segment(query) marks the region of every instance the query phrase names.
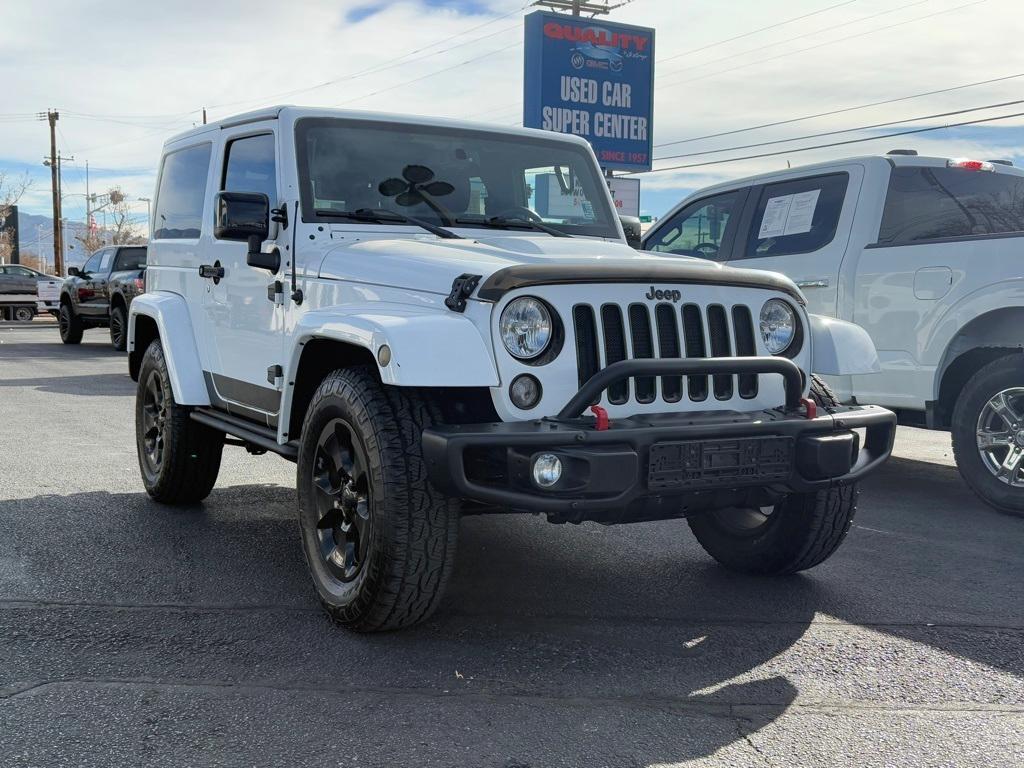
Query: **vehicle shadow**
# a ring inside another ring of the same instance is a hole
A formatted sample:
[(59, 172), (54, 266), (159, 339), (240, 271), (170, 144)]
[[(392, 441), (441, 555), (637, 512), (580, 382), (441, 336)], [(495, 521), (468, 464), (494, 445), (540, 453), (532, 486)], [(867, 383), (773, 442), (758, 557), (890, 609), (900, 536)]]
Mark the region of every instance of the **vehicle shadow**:
[(9, 358), (25, 359), (44, 358), (78, 360), (87, 360), (101, 358), (127, 358), (127, 353), (116, 350), (109, 343), (98, 338), (94, 342), (87, 338), (83, 343), (76, 345), (63, 344), (55, 335), (54, 341), (46, 342), (10, 340), (4, 335), (0, 335), (0, 339), (5, 343), (0, 344), (0, 359)]
[(127, 370), (122, 373), (101, 373), (92, 375), (70, 376), (24, 379), (0, 379), (0, 387), (15, 387), (28, 388), (41, 392), (66, 395), (91, 396), (127, 396), (134, 395), (137, 385), (129, 376)]
[[(0, 501), (0, 518), (7, 532), (0, 545), (0, 607), (12, 599), (49, 604), (22, 611), (10, 660), (0, 651), (0, 674), (22, 681), (43, 668), (51, 678), (222, 682), (351, 696), (353, 690), (389, 697), (443, 695), (492, 722), (502, 721), (509, 707), (526, 707), (533, 728), (544, 728), (544, 719), (584, 717), (609, 726), (587, 740), (551, 741), (547, 762), (496, 735), (493, 765), (598, 764), (613, 743), (626, 764), (674, 763), (711, 755), (775, 721), (798, 699), (800, 678), (822, 684), (822, 674), (810, 673), (820, 619), (903, 640), (1024, 677), (1019, 645), (1024, 613), (1018, 585), (1024, 580), (1024, 558), (1018, 545), (1023, 521), (990, 512), (963, 487), (954, 467), (895, 459), (864, 485), (860, 513), (848, 540), (832, 560), (809, 573), (775, 580), (738, 575), (717, 566), (695, 546), (682, 520), (623, 527), (553, 526), (527, 515), (464, 519), (458, 562), (442, 606), (431, 622), (411, 630), (374, 636), (351, 635), (333, 625), (317, 608), (298, 541), (293, 488), (255, 484), (217, 488), (205, 503), (181, 509), (158, 506), (141, 493), (84, 493)], [(855, 661), (839, 675), (862, 686), (880, 685), (877, 671), (860, 671)], [(938, 666), (921, 674), (944, 674)]]

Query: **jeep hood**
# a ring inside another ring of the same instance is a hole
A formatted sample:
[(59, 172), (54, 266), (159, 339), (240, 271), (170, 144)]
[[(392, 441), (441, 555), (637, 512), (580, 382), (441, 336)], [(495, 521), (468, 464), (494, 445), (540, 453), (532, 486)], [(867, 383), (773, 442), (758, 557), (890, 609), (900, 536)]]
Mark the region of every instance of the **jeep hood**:
[(481, 279), (474, 298), (496, 302), (505, 292), (533, 285), (580, 282), (584, 283), (719, 284), (767, 288), (787, 293), (803, 304), (803, 298), (793, 282), (778, 273), (732, 268), (701, 259), (636, 251), (626, 244), (579, 238), (564, 238), (507, 235), (467, 237), (461, 240), (426, 238), (376, 238), (356, 239), (328, 248), (319, 269), (319, 278), (390, 286), (448, 295), (456, 277), (465, 274), (479, 275)]

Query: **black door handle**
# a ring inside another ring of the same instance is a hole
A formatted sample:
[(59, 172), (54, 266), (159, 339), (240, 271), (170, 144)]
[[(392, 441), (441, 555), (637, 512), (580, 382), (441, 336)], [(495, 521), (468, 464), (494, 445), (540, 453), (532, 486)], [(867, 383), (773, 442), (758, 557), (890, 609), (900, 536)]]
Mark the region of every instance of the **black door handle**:
[(214, 265), (201, 265), (199, 268), (200, 277), (206, 279), (212, 279), (214, 284), (218, 284), (220, 280), (225, 277), (225, 271), (218, 260)]

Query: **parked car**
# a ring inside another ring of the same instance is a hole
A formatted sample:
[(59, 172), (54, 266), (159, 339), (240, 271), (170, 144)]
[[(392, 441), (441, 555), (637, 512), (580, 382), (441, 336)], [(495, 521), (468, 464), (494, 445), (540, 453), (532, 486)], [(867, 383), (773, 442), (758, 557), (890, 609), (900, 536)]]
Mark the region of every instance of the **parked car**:
[(859, 327), (808, 315), (800, 291), (787, 278), (637, 252), (627, 245), (594, 153), (581, 138), (547, 132), (333, 110), (276, 107), (201, 126), (167, 141), (160, 164), (149, 253), (148, 291), (130, 307), (129, 371), (137, 381), (136, 436), (142, 483), (154, 500), (193, 504), (208, 495), (217, 478), (226, 434), (256, 453), (270, 451), (297, 462), (301, 540), (321, 603), (337, 622), (360, 632), (396, 628), (419, 622), (436, 607), (453, 564), (460, 515), (515, 511), (543, 514), (552, 522), (612, 524), (685, 517), (704, 548), (727, 567), (758, 573), (790, 573), (814, 566), (834, 553), (852, 522), (858, 480), (887, 459), (896, 418), (881, 407), (841, 407), (813, 373), (867, 372), (876, 362), (870, 341)]
[(956, 462), (967, 483), (983, 500), (1003, 511), (1024, 515), (1024, 260), (1024, 172), (1003, 162), (925, 157), (904, 149), (885, 156), (853, 158), (756, 176), (703, 189), (687, 197), (643, 238), (649, 251), (707, 258), (725, 264), (784, 273), (806, 292), (809, 311), (857, 323), (869, 332), (879, 352), (882, 374), (835, 377), (828, 380), (844, 402), (871, 403), (893, 408), (903, 424), (951, 431)]
[(0, 320), (12, 320), (18, 322), (30, 322), (35, 316), (37, 309), (38, 292), (36, 272), (26, 267), (16, 264), (0, 265)]
[(127, 324), (129, 308), (134, 298), (145, 291), (146, 246), (123, 245), (105, 247), (93, 252), (81, 268), (68, 268), (69, 276), (64, 282), (61, 289), (58, 322), (61, 340), (66, 344), (79, 344), (85, 329), (100, 327), (109, 328), (111, 343), (116, 350), (125, 350), (127, 343)]

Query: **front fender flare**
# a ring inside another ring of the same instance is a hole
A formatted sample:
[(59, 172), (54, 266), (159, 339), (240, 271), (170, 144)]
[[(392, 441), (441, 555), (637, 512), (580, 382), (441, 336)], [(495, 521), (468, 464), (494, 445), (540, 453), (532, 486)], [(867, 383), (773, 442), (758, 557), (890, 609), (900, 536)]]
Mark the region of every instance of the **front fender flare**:
[(809, 314), (811, 343), (811, 372), (828, 375), (843, 375), (876, 373), (882, 371), (875, 346), (868, 333), (860, 326), (853, 323), (825, 316)]
[(296, 343), (293, 348), (290, 371), (295, 371), (302, 351), (301, 344), (315, 338), (335, 340), (367, 349), (377, 361), (380, 347), (388, 345), (391, 351), (391, 362), (385, 366), (378, 365), (382, 382), (389, 385), (415, 387), (489, 387), (499, 385), (499, 380), (492, 354), (474, 323), (465, 316), (438, 310), (384, 302), (376, 302), (315, 310), (304, 314), (293, 332)]
[(166, 362), (175, 402), (182, 405), (209, 406), (210, 402), (187, 304), (182, 296), (167, 292), (156, 292), (139, 295), (130, 302), (128, 329), (128, 354), (135, 354), (136, 325), (137, 317), (144, 316), (150, 318), (156, 323)]

